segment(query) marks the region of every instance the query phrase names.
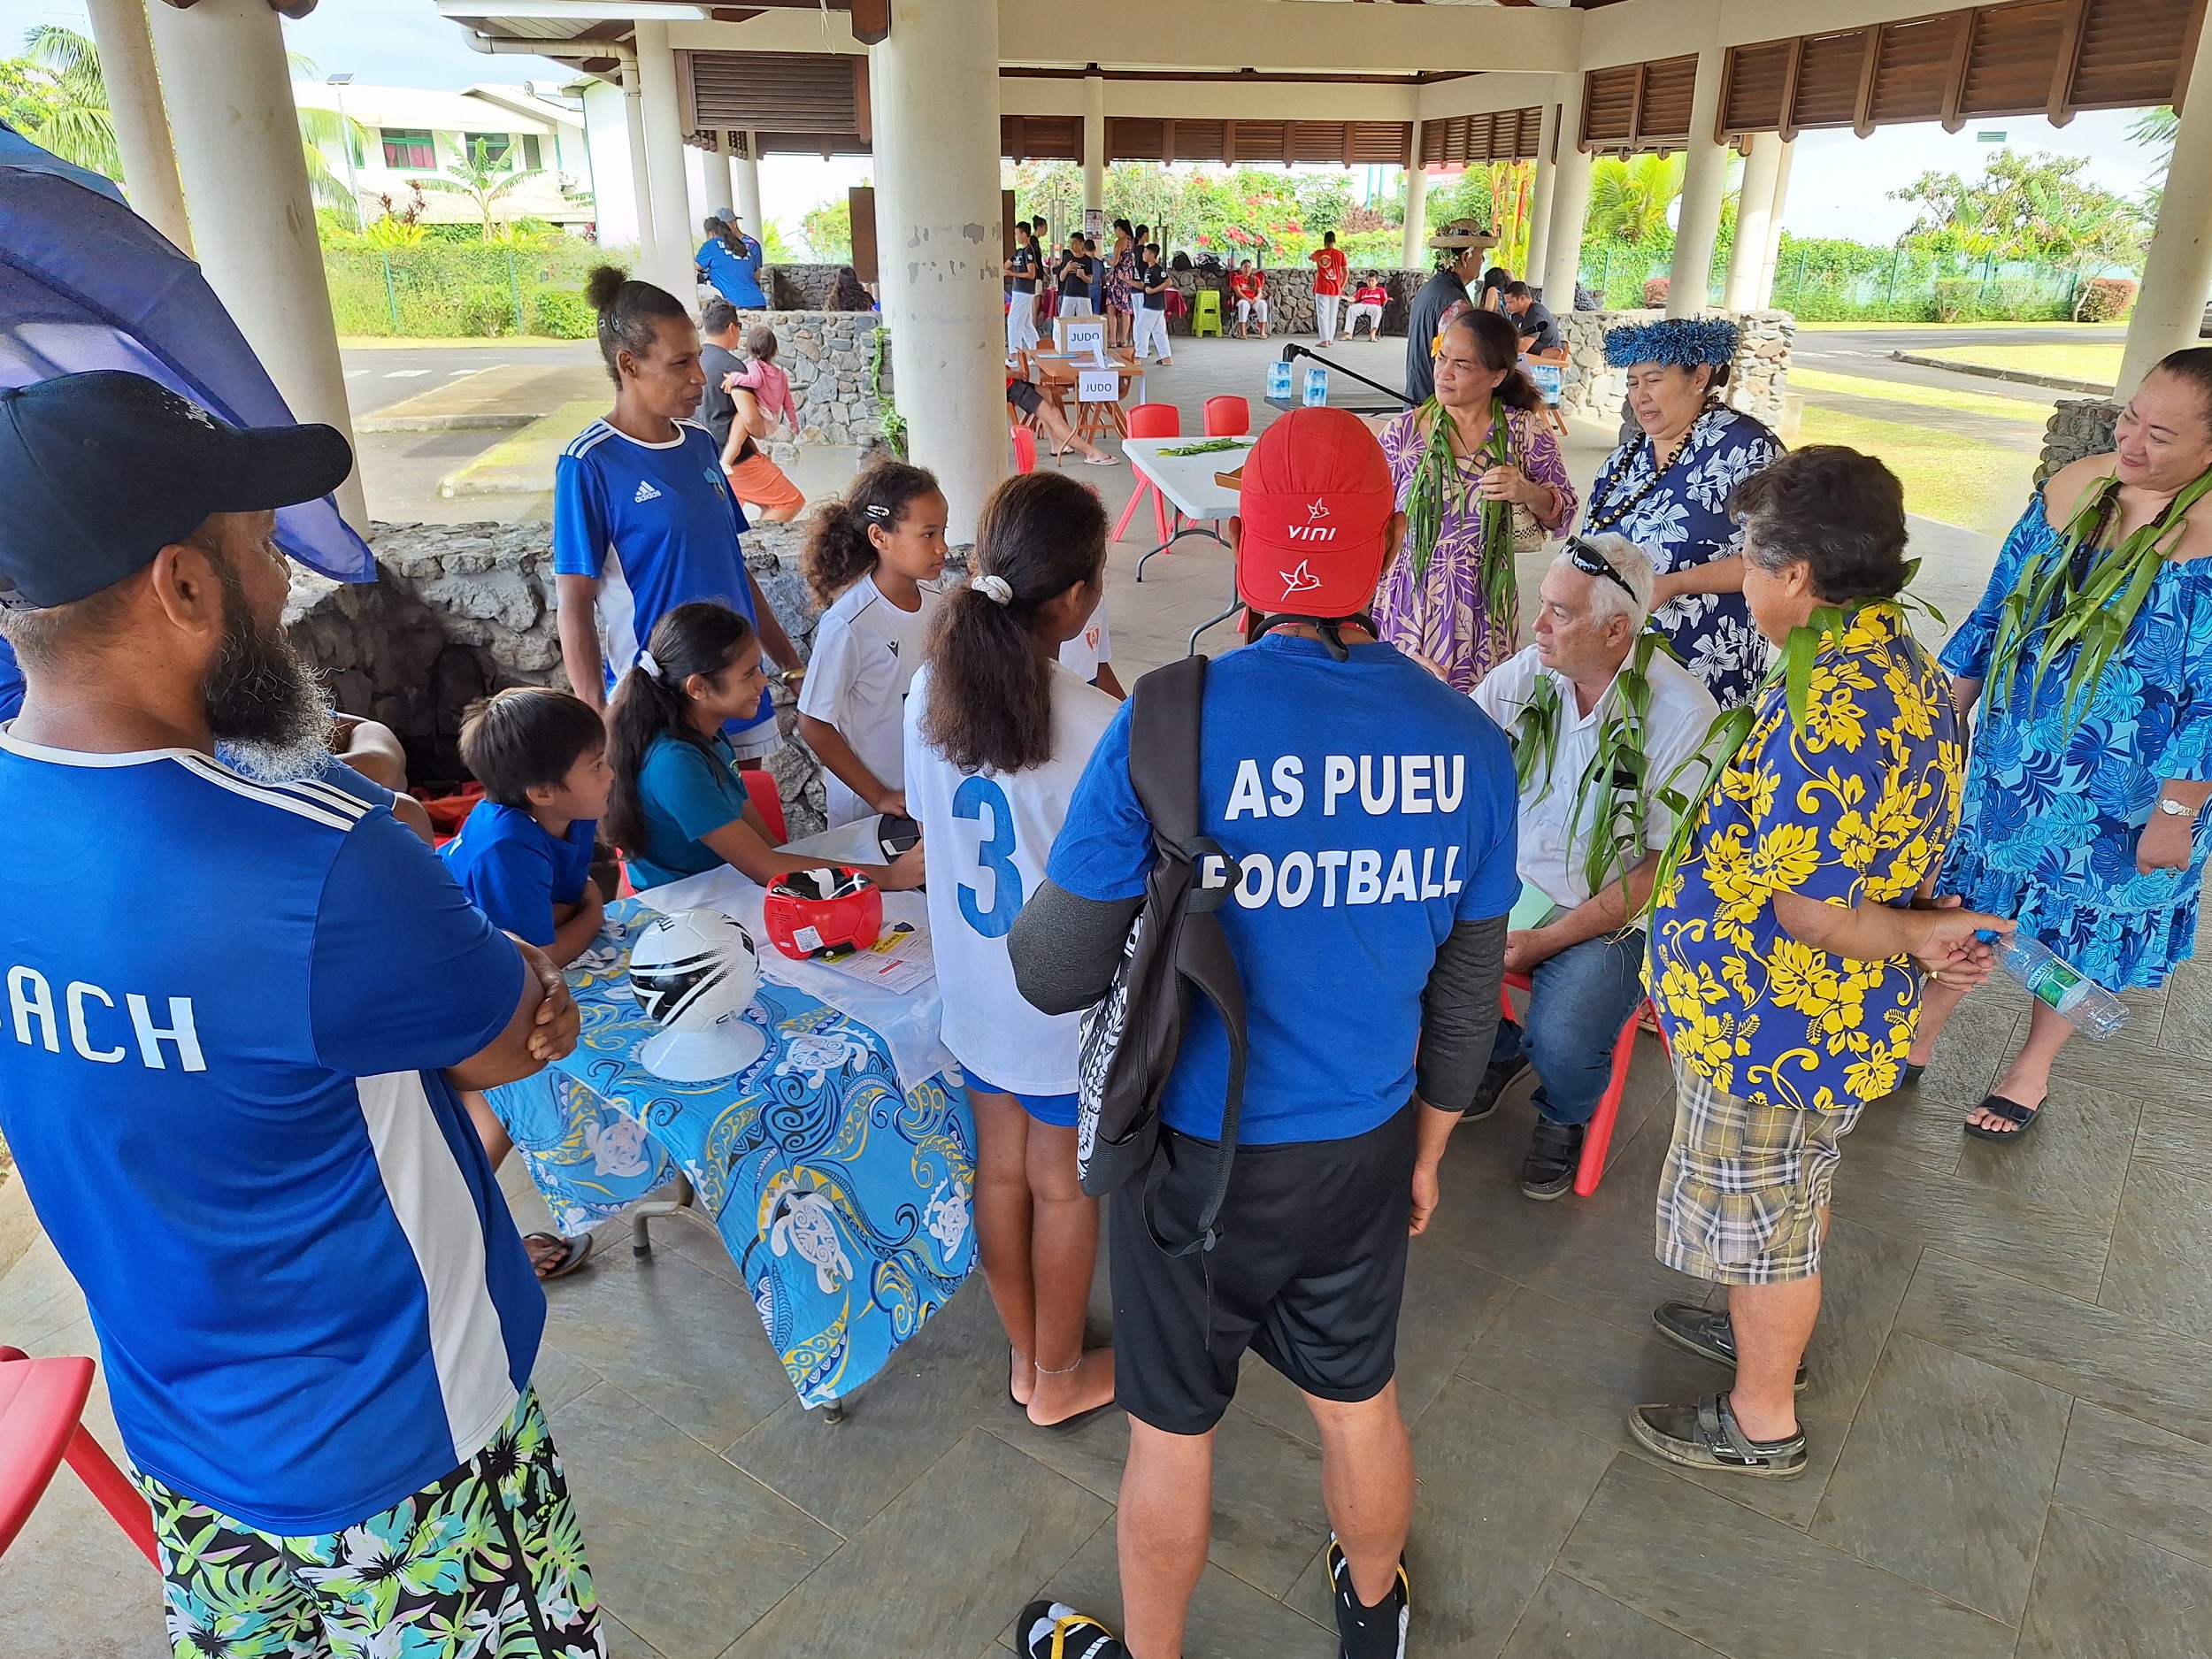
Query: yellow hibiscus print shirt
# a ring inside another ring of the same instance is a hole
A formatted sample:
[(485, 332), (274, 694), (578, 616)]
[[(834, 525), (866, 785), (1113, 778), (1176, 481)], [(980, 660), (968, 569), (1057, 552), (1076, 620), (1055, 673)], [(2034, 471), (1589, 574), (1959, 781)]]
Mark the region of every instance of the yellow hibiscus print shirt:
[(1942, 671), (1912, 639), (1895, 604), (1863, 605), (1815, 657), (1802, 728), (1791, 722), (1778, 675), (1762, 690), (1753, 728), (1709, 790), (1681, 864), (1657, 896), (1650, 934), (1649, 983), (1677, 1062), (1721, 1091), (1758, 1105), (1828, 1110), (1879, 1097), (1893, 1090), (1917, 1021), (1921, 973), (1908, 957), (1860, 963), (1808, 946), (1779, 928), (1770, 899), (1778, 891), (1847, 907), (1866, 901), (1903, 906), (1938, 863), (1957, 825), (1963, 777), (1963, 752)]

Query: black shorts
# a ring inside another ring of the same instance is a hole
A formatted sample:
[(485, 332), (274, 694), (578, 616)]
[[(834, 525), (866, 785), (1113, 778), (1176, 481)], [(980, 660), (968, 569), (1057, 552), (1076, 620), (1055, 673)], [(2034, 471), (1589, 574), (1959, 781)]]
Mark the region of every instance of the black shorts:
[[(1239, 1148), (1213, 1250), (1171, 1257), (1154, 1245), (1143, 1214), (1145, 1180), (1133, 1180), (1112, 1194), (1110, 1233), (1118, 1404), (1140, 1420), (1167, 1433), (1202, 1435), (1215, 1426), (1234, 1395), (1240, 1361), (1248, 1346), (1307, 1394), (1349, 1403), (1374, 1398), (1391, 1382), (1406, 1263), (1417, 1107), (1411, 1103), (1386, 1123), (1355, 1138)], [(1168, 1132), (1163, 1136), (1172, 1166), (1156, 1194), (1155, 1218), (1163, 1235), (1176, 1244), (1191, 1236), (1216, 1171), (1211, 1144)]]
[(1033, 416), (1042, 403), (1041, 395), (1033, 382), (1025, 380), (1017, 380), (1007, 382), (1006, 400), (1009, 403), (1019, 410), (1025, 415)]

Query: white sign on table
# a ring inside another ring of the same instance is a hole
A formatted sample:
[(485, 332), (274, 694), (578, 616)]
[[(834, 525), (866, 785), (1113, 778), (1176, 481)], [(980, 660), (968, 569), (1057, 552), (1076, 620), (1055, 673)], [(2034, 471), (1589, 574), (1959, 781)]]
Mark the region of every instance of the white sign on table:
[(1083, 369), (1078, 374), (1078, 399), (1084, 403), (1115, 403), (1120, 399), (1120, 382), (1118, 372), (1112, 369)]
[(1106, 324), (1103, 319), (1066, 319), (1061, 320), (1062, 350), (1071, 357), (1088, 356), (1100, 366), (1106, 365)]

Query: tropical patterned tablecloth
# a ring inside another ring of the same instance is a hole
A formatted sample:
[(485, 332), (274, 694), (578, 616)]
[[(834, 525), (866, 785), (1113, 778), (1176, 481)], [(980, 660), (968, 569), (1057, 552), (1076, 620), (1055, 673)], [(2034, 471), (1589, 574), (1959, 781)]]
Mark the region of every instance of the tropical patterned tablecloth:
[(657, 912), (633, 899), (611, 904), (601, 938), (567, 972), (583, 1017), (577, 1049), (538, 1078), (490, 1092), (490, 1099), (564, 1229), (576, 1230), (614, 1215), (682, 1171), (739, 1267), (801, 1402), (810, 1408), (854, 1393), (957, 1291), (977, 1260), (972, 1217), (975, 1142), (973, 1119), (958, 1074), (941, 1074), (902, 1093), (887, 1047), (872, 1029), (800, 991), (764, 981), (746, 1017), (770, 1039), (762, 1058), (736, 1076), (703, 1083), (675, 1083), (645, 1071), (634, 1056), (656, 1029), (640, 1011), (626, 982), (629, 941)]

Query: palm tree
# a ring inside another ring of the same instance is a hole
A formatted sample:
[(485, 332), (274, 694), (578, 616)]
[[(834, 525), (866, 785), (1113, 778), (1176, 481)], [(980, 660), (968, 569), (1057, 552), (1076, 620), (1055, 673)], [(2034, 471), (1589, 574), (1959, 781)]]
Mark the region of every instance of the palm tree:
[(419, 180), (426, 188), (466, 196), (475, 203), (482, 218), (484, 241), (494, 240), (495, 208), (521, 180), (538, 176), (544, 169), (513, 170), (503, 155), (495, 158), (487, 145), (480, 142), (471, 144), (465, 159), (447, 166), (447, 177)]
[(1667, 227), (1667, 210), (1682, 189), (1686, 157), (1647, 154), (1627, 160), (1602, 157), (1593, 165), (1586, 234), (1594, 240), (1614, 240), (1632, 245), (1663, 236)]
[(2154, 220), (2162, 204), (2163, 182), (2171, 163), (2177, 136), (2177, 117), (2171, 106), (2160, 106), (2142, 111), (2127, 131), (2129, 140), (2153, 150), (2159, 183), (2147, 188), (2143, 197), (2147, 218)]
[(86, 35), (57, 25), (38, 25), (26, 33), (25, 41), (28, 60), (54, 77), (53, 106), (44, 121), (25, 135), (61, 158), (114, 180), (121, 177), (119, 152), (95, 42)]

